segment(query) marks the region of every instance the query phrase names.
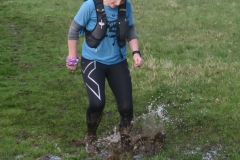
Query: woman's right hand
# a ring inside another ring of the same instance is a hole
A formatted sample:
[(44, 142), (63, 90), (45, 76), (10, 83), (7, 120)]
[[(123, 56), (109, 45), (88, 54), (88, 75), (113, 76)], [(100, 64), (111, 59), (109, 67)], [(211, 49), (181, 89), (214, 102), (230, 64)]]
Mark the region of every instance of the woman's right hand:
[(79, 60), (79, 56), (80, 55), (76, 54), (72, 57), (70, 54), (66, 57), (66, 65), (69, 70), (73, 72), (77, 69), (77, 67)]
[(73, 66), (70, 66), (66, 65), (68, 69), (72, 72), (75, 72), (77, 68), (77, 65)]

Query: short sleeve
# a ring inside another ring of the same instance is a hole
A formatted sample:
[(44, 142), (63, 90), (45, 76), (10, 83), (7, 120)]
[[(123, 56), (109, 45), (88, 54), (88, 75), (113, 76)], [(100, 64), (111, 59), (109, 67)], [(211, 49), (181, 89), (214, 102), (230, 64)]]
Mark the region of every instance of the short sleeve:
[(127, 18), (129, 21), (129, 26), (133, 25), (134, 23), (133, 14), (132, 7), (132, 3), (131, 5), (130, 1), (127, 0), (126, 11), (127, 9)]
[(84, 2), (78, 11), (74, 18), (74, 19), (78, 24), (82, 26), (86, 26), (88, 23), (91, 17), (91, 13), (93, 9), (94, 5), (93, 1), (88, 1)]

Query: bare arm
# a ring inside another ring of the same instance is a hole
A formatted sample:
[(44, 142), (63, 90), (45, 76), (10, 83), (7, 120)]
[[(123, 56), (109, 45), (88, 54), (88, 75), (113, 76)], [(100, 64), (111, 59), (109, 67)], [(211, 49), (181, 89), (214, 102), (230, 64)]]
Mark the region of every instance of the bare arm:
[[(141, 55), (139, 54), (134, 54), (133, 57), (135, 63), (134, 64), (135, 67), (140, 67), (141, 66), (143, 61)], [(138, 40), (139, 39), (133, 39), (129, 41), (129, 44), (132, 51), (139, 51)]]
[(138, 51), (139, 49), (138, 43), (138, 39), (131, 39), (133, 40), (129, 41), (129, 45), (131, 49), (131, 51)]
[(68, 48), (69, 56), (75, 58), (77, 58), (77, 47), (78, 41), (76, 40), (68, 40)]

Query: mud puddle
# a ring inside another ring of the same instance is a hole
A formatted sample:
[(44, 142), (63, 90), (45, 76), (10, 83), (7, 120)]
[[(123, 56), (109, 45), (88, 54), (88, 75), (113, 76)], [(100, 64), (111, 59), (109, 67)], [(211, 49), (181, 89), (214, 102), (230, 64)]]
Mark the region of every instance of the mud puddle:
[(88, 158), (89, 159), (99, 158), (105, 160), (111, 159), (112, 160), (119, 160), (128, 158), (136, 160), (139, 160), (144, 157), (153, 155), (161, 151), (163, 146), (166, 135), (164, 128), (164, 122), (166, 118), (164, 114), (164, 110), (162, 106), (158, 106), (157, 110), (152, 110), (150, 105), (149, 107), (149, 113), (141, 115), (134, 120), (133, 124), (133, 128), (131, 134), (131, 150), (127, 153), (122, 151), (120, 140), (120, 134), (117, 130), (117, 127), (114, 128), (112, 134), (102, 137), (98, 139), (97, 147), (100, 149), (100, 153), (96, 155), (89, 155)]

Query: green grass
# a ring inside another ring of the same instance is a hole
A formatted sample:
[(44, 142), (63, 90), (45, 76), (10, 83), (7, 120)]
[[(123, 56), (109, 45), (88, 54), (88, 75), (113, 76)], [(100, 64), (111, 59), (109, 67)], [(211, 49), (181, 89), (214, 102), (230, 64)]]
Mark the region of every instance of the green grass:
[[(236, 160), (240, 158), (239, 137), (240, 124), (237, 122), (240, 118), (239, 100), (240, 90), (240, 50), (239, 37), (240, 17), (239, 13), (240, 5), (237, 0), (153, 0), (149, 1), (139, 0), (131, 0), (134, 10), (135, 24), (139, 38), (140, 47), (143, 54), (144, 64), (140, 69), (133, 69), (131, 54), (129, 54), (129, 61), (133, 84), (134, 108), (136, 117), (148, 111), (147, 106), (151, 104), (155, 107), (163, 105), (169, 119), (164, 126), (168, 137), (161, 153), (144, 159), (202, 159), (206, 153), (217, 150), (217, 155), (213, 155), (213, 159), (231, 159)], [(65, 159), (83, 159), (86, 155), (82, 140), (86, 132), (85, 116), (88, 100), (80, 72), (70, 73), (65, 66), (65, 59), (67, 55), (67, 35), (70, 23), (82, 2), (74, 0), (65, 1), (61, 0), (46, 1), (28, 0), (20, 1), (13, 0), (9, 1), (2, 1), (0, 5), (0, 110), (0, 159), (14, 159), (21, 154), (26, 159), (35, 159), (49, 154), (59, 156)], [(119, 116), (115, 104), (114, 98), (108, 86), (106, 88), (107, 102), (104, 114), (109, 116), (104, 116), (98, 131), (100, 135), (109, 132), (117, 123)], [(79, 45), (83, 39), (79, 39)]]

